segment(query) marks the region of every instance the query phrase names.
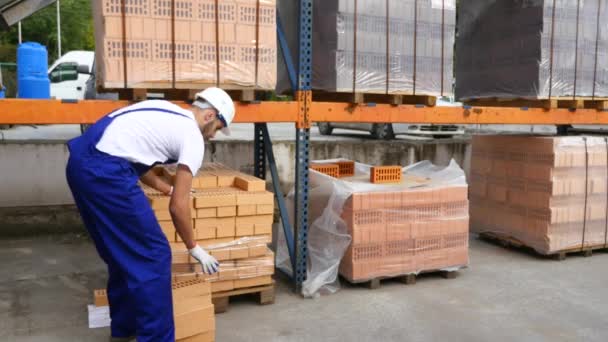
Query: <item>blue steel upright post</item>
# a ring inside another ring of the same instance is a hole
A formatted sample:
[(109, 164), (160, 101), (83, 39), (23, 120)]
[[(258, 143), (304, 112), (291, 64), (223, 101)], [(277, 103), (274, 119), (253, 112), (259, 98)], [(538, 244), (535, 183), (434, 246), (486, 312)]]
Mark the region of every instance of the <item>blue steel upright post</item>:
[(312, 46), (313, 0), (300, 0), (299, 23), (299, 36), (298, 71), (296, 95), (299, 107), (298, 120), (296, 124), (296, 150), (295, 167), (296, 173), (295, 188), (296, 192), (295, 201), (295, 229), (296, 241), (294, 278), (296, 291), (300, 292), (306, 277), (308, 250), (307, 246), (308, 230), (308, 216), (309, 182), (308, 174), (310, 138), (310, 122), (309, 115), (312, 99), (311, 85), (312, 63)]

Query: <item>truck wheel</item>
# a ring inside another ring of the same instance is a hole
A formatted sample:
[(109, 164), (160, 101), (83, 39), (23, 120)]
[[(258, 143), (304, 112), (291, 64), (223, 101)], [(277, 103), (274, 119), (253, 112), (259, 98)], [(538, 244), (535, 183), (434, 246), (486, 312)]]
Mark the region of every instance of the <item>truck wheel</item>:
[(320, 122), (317, 124), (320, 134), (323, 135), (331, 135), (333, 131), (333, 128), (329, 123), (325, 122)]

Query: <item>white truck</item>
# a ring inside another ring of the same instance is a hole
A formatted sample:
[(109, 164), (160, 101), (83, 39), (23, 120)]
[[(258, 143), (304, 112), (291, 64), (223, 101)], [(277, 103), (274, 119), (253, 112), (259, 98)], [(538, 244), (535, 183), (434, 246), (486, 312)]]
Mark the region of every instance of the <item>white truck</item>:
[(52, 98), (61, 99), (80, 100), (85, 99), (85, 95), (87, 83), (92, 76), (94, 69), (94, 52), (90, 51), (70, 51), (62, 56), (49, 67), (48, 72), (49, 78), (51, 82), (51, 86), (50, 93)]

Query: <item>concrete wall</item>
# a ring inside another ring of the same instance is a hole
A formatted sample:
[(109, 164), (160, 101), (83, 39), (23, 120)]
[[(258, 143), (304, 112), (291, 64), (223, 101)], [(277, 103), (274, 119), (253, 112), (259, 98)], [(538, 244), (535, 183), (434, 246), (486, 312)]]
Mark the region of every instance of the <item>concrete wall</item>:
[[(0, 144), (0, 236), (34, 232), (65, 231), (78, 230), (79, 217), (74, 209), (72, 198), (65, 180), (65, 165), (68, 155), (67, 148), (63, 142), (5, 142)], [(311, 143), (311, 160), (343, 157), (370, 164), (381, 165), (408, 165), (421, 160), (429, 160), (439, 165), (446, 165), (453, 158), (468, 171), (471, 150), (468, 138), (428, 141), (397, 140), (390, 142), (367, 140), (339, 141), (315, 141)], [(249, 173), (253, 171), (253, 141), (219, 141), (208, 144), (205, 160), (223, 163), (235, 169)], [(295, 159), (295, 143), (291, 141), (276, 141), (273, 146), (282, 188), (285, 193), (293, 187)]]

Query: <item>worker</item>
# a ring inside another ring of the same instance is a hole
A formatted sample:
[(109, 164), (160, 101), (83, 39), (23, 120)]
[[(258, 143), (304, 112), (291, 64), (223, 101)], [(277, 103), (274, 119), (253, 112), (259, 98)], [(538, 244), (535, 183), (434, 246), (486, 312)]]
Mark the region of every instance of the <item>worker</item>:
[[(138, 181), (170, 196), (169, 210), (176, 230), (193, 258), (200, 263), (204, 272), (211, 274), (218, 270), (219, 263), (195, 242), (190, 209), (190, 200), (193, 177), (202, 165), (205, 141), (214, 137), (218, 130), (229, 135), (228, 126), (235, 116), (235, 107), (229, 95), (219, 88), (209, 88), (197, 94), (189, 111), (167, 101), (159, 100), (144, 101), (112, 112), (93, 124), (83, 135), (67, 142), (70, 154), (66, 170), (66, 177), (80, 214), (100, 256), (108, 267), (109, 276), (107, 291), (110, 307), (112, 340), (123, 340), (137, 337), (137, 341), (174, 341), (171, 274), (171, 248)], [(158, 163), (177, 163), (176, 176), (172, 187), (150, 169)]]

